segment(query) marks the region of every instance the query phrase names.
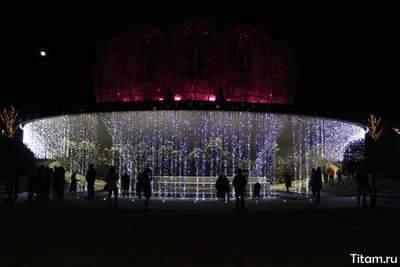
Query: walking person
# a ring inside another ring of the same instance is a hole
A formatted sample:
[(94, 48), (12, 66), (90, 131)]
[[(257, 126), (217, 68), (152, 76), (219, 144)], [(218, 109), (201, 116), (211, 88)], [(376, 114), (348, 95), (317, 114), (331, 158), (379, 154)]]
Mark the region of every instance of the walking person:
[(313, 185), (313, 182), (316, 178), (316, 171), (313, 167), (311, 174), (310, 180), (309, 183), (309, 187), (311, 187), (312, 193), (314, 197), (316, 197), (316, 193), (315, 188)]
[(141, 199), (143, 188), (143, 172), (139, 172), (139, 175), (138, 173), (136, 180), (137, 178), (136, 187), (136, 191), (138, 195), (138, 199)]
[(363, 207), (368, 207), (367, 202), (367, 190), (370, 194), (370, 196), (372, 195), (372, 191), (369, 182), (369, 176), (367, 168), (365, 166), (361, 169), (362, 170), (356, 173), (355, 179), (357, 183), (357, 207), (360, 207), (361, 196), (362, 194), (362, 201)]
[(70, 186), (69, 193), (76, 193), (77, 191), (77, 182), (80, 181), (76, 178), (77, 174), (76, 172), (73, 172), (72, 176), (71, 174)]
[[(241, 168), (240, 167), (237, 171), (237, 174), (234, 176), (232, 184), (233, 184), (235, 192), (236, 205), (236, 209), (239, 211), (240, 209), (245, 210), (245, 197), (244, 199), (246, 187), (248, 182), (246, 178), (243, 174), (243, 172)], [(240, 202), (239, 200), (240, 198)]]
[(328, 166), (324, 166), (322, 169), (322, 172), (325, 185), (327, 182), (328, 184), (329, 169), (329, 167)]
[(216, 187), (218, 201), (225, 201), (225, 199), (226, 191), (225, 193), (226, 188), (224, 179), (224, 175), (221, 173), (217, 179), (216, 183), (215, 184), (215, 189)]
[(312, 180), (312, 189), (316, 196), (316, 200), (313, 202), (319, 203), (320, 201), (320, 192), (322, 189), (322, 171), (320, 167), (318, 167), (315, 173), (315, 175), (313, 179)]
[(288, 170), (286, 170), (285, 175), (285, 182), (286, 192), (289, 192), (289, 188), (291, 187), (291, 182), (292, 178)]
[(224, 183), (225, 187), (226, 197), (227, 202), (231, 201), (230, 200), (230, 195), (231, 191), (230, 182), (226, 175), (224, 173)]
[(338, 185), (340, 185), (340, 183), (344, 184), (343, 180), (342, 179), (342, 174), (343, 176), (341, 169), (339, 168), (336, 173), (338, 181)]
[(86, 174), (86, 179), (88, 191), (88, 197), (85, 198), (89, 200), (94, 198), (94, 187), (97, 176), (97, 173), (95, 169), (93, 164), (89, 164), (89, 168)]
[(129, 193), (130, 181), (131, 180), (127, 170), (125, 170), (124, 174), (121, 179), (122, 185), (122, 195), (124, 199), (125, 195), (129, 197)]
[(329, 183), (332, 187), (333, 186), (335, 185), (334, 180), (334, 176), (335, 172), (332, 166), (329, 171)]
[(106, 189), (108, 192), (108, 200), (110, 208), (112, 207), (112, 203), (111, 198), (112, 200), (112, 195), (114, 192), (114, 206), (117, 207), (118, 193), (118, 189), (117, 184), (118, 178), (116, 172), (115, 167), (111, 166), (108, 173), (106, 177)]
[(143, 173), (142, 180), (143, 193), (145, 198), (146, 198), (145, 202), (145, 206), (148, 207), (148, 203), (150, 198), (151, 198), (152, 194), (151, 182), (153, 179), (151, 176), (151, 169), (147, 167)]

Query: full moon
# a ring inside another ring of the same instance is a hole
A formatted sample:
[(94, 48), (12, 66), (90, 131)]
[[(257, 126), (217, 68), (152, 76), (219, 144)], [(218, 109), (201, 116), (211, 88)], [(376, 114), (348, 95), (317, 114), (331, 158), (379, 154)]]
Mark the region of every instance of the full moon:
[(47, 54), (43, 51), (40, 52), (41, 56), (45, 56)]

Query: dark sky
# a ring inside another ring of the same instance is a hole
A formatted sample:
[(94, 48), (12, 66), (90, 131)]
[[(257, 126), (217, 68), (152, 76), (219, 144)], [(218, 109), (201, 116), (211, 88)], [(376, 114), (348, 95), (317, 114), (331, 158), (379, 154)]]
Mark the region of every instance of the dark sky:
[[(194, 14), (195, 6), (186, 8), (179, 6), (160, 7), (150, 12), (148, 8), (140, 9), (126, 6), (93, 8), (89, 7), (85, 9), (72, 6), (61, 8), (48, 7), (41, 10), (37, 7), (23, 11), (19, 16), (23, 23), (11, 23), (3, 33), (6, 49), (3, 58), (6, 68), (3, 72), (3, 86), (0, 106), (13, 104), (21, 109), (28, 110), (39, 106), (43, 109), (56, 109), (62, 106), (71, 106), (89, 104), (94, 102), (92, 79), (93, 49), (99, 41), (122, 32), (133, 25), (150, 22), (163, 28), (170, 28), (181, 20), (195, 15), (204, 17), (217, 27), (224, 29), (243, 23), (250, 23), (291, 44), (296, 51), (298, 79), (296, 101), (298, 107), (310, 109), (325, 109), (338, 110), (344, 113), (376, 112), (380, 114), (390, 113), (395, 102), (399, 84), (393, 82), (397, 69), (393, 67), (398, 55), (394, 41), (397, 37), (393, 35), (394, 21), (389, 14), (390, 7), (380, 8), (369, 6), (347, 8), (335, 7), (299, 6), (289, 10), (281, 8), (267, 10), (268, 3), (257, 3), (258, 8), (237, 6), (230, 11), (215, 11), (216, 15)], [(46, 51), (48, 56), (44, 58), (39, 55), (41, 49)], [(258, 9), (258, 14), (253, 13)]]

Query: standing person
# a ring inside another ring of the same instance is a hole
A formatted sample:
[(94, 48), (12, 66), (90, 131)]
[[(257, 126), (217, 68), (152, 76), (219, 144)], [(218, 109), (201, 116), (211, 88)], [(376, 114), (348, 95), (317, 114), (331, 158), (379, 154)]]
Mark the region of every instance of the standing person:
[(336, 173), (338, 181), (338, 185), (340, 185), (340, 183), (344, 184), (344, 182), (342, 180), (342, 172), (340, 168), (339, 168)]
[(52, 178), (51, 176), (52, 182), (53, 196), (57, 196), (58, 181), (57, 178), (58, 173), (57, 166), (54, 166), (54, 168), (52, 172)]
[(224, 173), (224, 182), (225, 186), (226, 190), (225, 188), (227, 198), (227, 202), (229, 202), (230, 198), (231, 189), (230, 184), (230, 182), (226, 175)]
[(367, 191), (369, 191), (371, 197), (371, 195), (372, 191), (369, 183), (369, 175), (368, 170), (365, 166), (361, 169), (362, 170), (356, 173), (355, 179), (357, 183), (357, 207), (360, 207), (361, 193), (362, 195), (363, 207), (368, 207), (367, 204)]
[(218, 178), (215, 184), (215, 189), (216, 187), (218, 201), (225, 201), (225, 197), (226, 193), (225, 191), (226, 189), (224, 179), (224, 175), (221, 173)]
[(322, 171), (320, 167), (318, 167), (315, 173), (315, 178), (312, 180), (312, 184), (313, 190), (314, 191), (316, 195), (316, 200), (313, 202), (319, 203), (320, 201), (320, 192), (322, 188)]
[(131, 180), (127, 170), (125, 168), (125, 171), (121, 179), (122, 185), (122, 194), (124, 198), (125, 196), (126, 194), (129, 198), (129, 192), (130, 180)]
[(323, 179), (324, 177), (324, 183), (328, 183), (329, 170), (328, 166), (325, 165), (322, 169)]
[(286, 170), (285, 175), (285, 182), (286, 192), (289, 192), (289, 188), (291, 187), (291, 181), (292, 179), (290, 174), (288, 170)]
[(143, 174), (144, 176), (143, 172), (139, 172), (139, 174), (137, 175), (136, 190), (137, 194), (138, 192), (138, 199), (142, 199), (141, 198), (143, 187)]
[(106, 177), (106, 184), (107, 182), (106, 188), (108, 192), (108, 200), (110, 208), (112, 205), (111, 203), (112, 193), (114, 193), (114, 206), (117, 207), (118, 193), (118, 189), (117, 184), (118, 178), (116, 172), (115, 167), (111, 166), (108, 173)]
[(37, 169), (37, 175), (35, 179), (35, 184), (36, 200), (44, 198), (43, 197), (43, 167), (41, 166), (40, 165)]
[[(240, 208), (245, 211), (245, 198), (244, 198), (246, 186), (248, 182), (246, 178), (243, 174), (243, 172), (241, 168), (240, 167), (237, 171), (237, 174), (234, 176), (232, 184), (233, 184), (235, 192), (236, 204), (236, 208), (239, 212)], [(239, 197), (240, 199), (240, 207), (239, 204)]]
[(143, 173), (142, 176), (142, 186), (144, 195), (146, 199), (145, 204), (146, 207), (148, 207), (148, 202), (152, 195), (151, 180), (153, 179), (151, 176), (151, 170), (150, 168), (146, 168)]
[(77, 174), (76, 172), (73, 172), (72, 177), (71, 175), (70, 186), (69, 193), (76, 193), (77, 191), (77, 182), (80, 181), (76, 178)]
[(64, 166), (61, 166), (57, 168), (58, 172), (57, 181), (58, 179), (58, 190), (57, 195), (58, 193), (58, 198), (63, 198), (64, 196), (64, 187), (66, 183), (65, 176), (66, 170), (62, 167)]
[(86, 197), (86, 199), (90, 199), (94, 198), (94, 189), (95, 181), (97, 177), (97, 173), (95, 169), (93, 164), (89, 164), (89, 168), (86, 174), (86, 179), (88, 191), (88, 197)]
[(253, 199), (257, 198), (260, 199), (262, 198), (261, 191), (261, 184), (258, 182), (257, 181), (254, 185), (253, 195)]
[(329, 184), (333, 186), (335, 185), (334, 180), (334, 176), (335, 172), (332, 166), (329, 171)]
[(311, 186), (313, 196), (316, 197), (316, 191), (314, 186), (314, 182), (313, 182), (316, 178), (316, 171), (313, 167), (311, 174), (310, 182), (309, 182), (310, 184), (310, 188)]
[(51, 169), (47, 166), (45, 167), (44, 178), (44, 197), (45, 201), (49, 201), (50, 191), (52, 175), (52, 173)]

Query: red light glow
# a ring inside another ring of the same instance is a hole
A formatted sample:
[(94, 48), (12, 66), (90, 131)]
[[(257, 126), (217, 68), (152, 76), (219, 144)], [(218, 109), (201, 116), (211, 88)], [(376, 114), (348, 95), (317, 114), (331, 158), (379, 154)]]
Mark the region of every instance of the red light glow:
[(94, 70), (94, 85), (97, 102), (114, 102), (163, 101), (170, 89), (176, 101), (216, 101), (221, 87), (225, 101), (256, 103), (273, 103), (292, 104), (295, 96), (295, 76), (294, 51), (287, 45), (277, 40), (270, 38), (260, 31), (250, 26), (238, 26), (223, 35), (217, 34), (218, 30), (205, 20), (200, 18), (187, 20), (169, 34), (165, 35), (155, 27), (145, 26), (140, 26), (116, 38), (108, 40), (99, 46), (95, 59)]

